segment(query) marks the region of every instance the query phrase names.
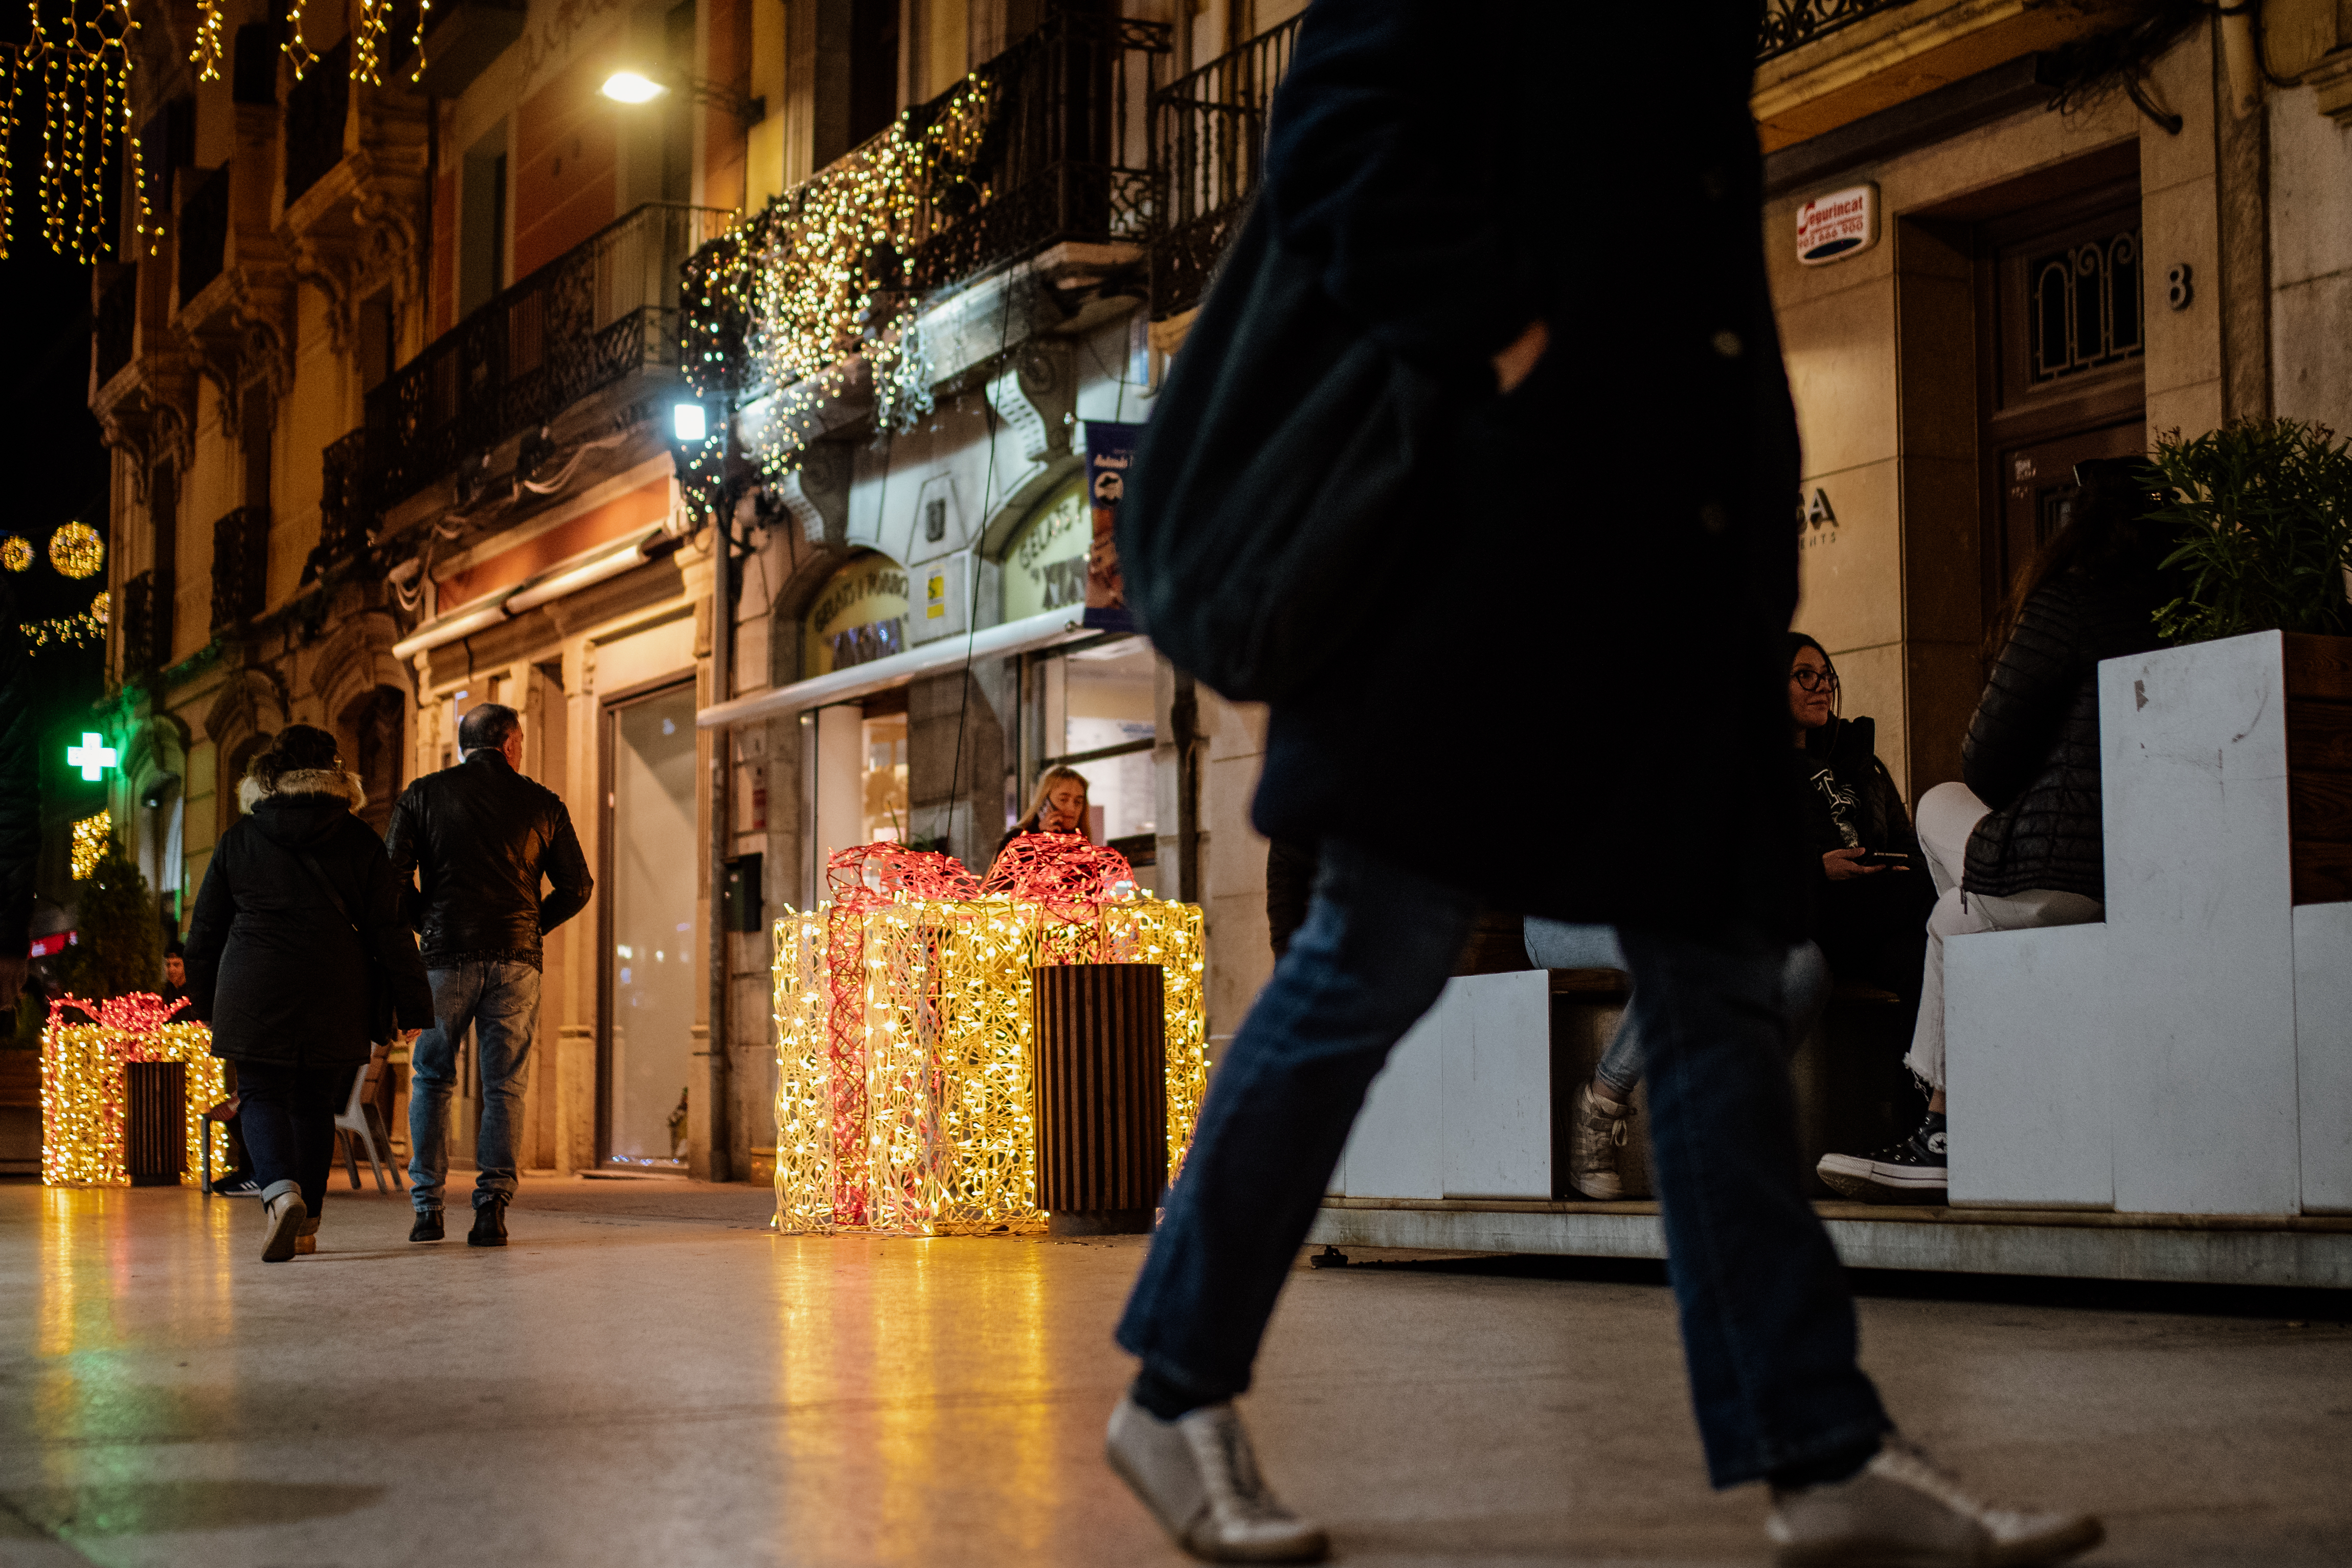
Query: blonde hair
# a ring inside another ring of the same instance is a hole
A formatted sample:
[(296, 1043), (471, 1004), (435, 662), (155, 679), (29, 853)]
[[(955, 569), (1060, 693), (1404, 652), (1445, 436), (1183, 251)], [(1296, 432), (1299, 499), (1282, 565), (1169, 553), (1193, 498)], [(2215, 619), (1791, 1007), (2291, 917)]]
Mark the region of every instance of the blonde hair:
[[(1039, 778), (1028, 812), (1012, 830), (1016, 833), (1036, 832), (1052, 789), (1057, 784), (1066, 781), (1077, 782), (1090, 805), (1090, 785), (1086, 777), (1069, 767), (1057, 765), (1045, 770)], [(1080, 837), (1087, 837), (1086, 819), (1082, 810), (1077, 829)]]

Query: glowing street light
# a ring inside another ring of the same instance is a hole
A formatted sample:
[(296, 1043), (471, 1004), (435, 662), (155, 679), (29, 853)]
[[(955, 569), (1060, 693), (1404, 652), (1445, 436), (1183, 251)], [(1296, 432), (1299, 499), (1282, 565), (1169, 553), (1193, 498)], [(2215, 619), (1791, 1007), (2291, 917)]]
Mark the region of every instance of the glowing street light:
[(607, 98), (625, 104), (643, 104), (665, 94), (669, 90), (667, 87), (638, 72), (625, 69), (614, 73), (605, 79), (601, 89)]
[(66, 756), (68, 766), (79, 768), (83, 780), (99, 781), (104, 769), (115, 767), (118, 761), (118, 750), (102, 744), (103, 737), (95, 732), (83, 732), (81, 746), (68, 747)]
[(708, 438), (707, 411), (701, 403), (683, 402), (673, 405), (674, 439), (682, 444), (700, 444)]

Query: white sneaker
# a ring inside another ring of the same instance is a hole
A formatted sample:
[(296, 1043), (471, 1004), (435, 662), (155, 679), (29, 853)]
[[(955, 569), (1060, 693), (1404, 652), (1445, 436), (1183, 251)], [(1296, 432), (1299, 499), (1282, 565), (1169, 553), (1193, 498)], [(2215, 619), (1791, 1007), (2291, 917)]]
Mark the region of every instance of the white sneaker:
[(1991, 1508), (1966, 1495), (1955, 1479), (1934, 1467), (1917, 1448), (1891, 1437), (1858, 1474), (1838, 1482), (1776, 1493), (1767, 1529), (1780, 1568), (2022, 1568), (2058, 1562), (2095, 1547), (2104, 1539), (2103, 1525), (2090, 1515), (2025, 1512)]
[(262, 1260), (271, 1262), (289, 1260), (295, 1255), (300, 1230), (308, 1214), (298, 1183), (289, 1180), (272, 1184), (262, 1194), (265, 1213), (266, 1231)]
[(1293, 1514), (1273, 1496), (1258, 1471), (1247, 1434), (1230, 1401), (1203, 1406), (1169, 1422), (1158, 1419), (1129, 1396), (1113, 1410), (1107, 1435), (1106, 1454), (1111, 1466), (1154, 1513), (1174, 1542), (1192, 1555), (1213, 1562), (1279, 1563), (1320, 1561), (1328, 1552), (1328, 1540), (1323, 1529)]
[(1620, 1166), (1628, 1139), (1633, 1107), (1601, 1098), (1590, 1082), (1580, 1087), (1575, 1103), (1570, 1183), (1581, 1196), (1595, 1201), (1620, 1201), (1624, 1195)]

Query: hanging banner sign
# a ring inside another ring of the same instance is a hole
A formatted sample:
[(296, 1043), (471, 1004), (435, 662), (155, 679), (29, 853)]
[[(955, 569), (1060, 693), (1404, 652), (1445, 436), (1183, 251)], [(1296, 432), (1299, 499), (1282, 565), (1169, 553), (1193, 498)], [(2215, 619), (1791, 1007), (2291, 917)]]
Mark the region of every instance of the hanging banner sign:
[(1123, 579), (1115, 539), (1116, 518), (1143, 425), (1099, 421), (1083, 422), (1087, 488), (1092, 518), (1092, 542), (1087, 560), (1086, 603), (1082, 625), (1109, 631), (1130, 632), (1136, 628), (1132, 615), (1125, 605)]
[(1817, 266), (1842, 259), (1870, 248), (1878, 239), (1878, 190), (1874, 183), (1865, 183), (1821, 195), (1802, 203), (1796, 212), (1797, 256), (1801, 265)]

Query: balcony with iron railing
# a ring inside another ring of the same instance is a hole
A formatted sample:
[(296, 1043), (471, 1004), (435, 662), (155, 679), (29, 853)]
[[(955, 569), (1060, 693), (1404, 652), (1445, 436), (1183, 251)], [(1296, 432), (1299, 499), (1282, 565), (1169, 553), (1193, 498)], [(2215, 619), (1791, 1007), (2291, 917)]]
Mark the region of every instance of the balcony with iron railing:
[(173, 584), (168, 576), (160, 580), (152, 569), (133, 575), (123, 583), (120, 632), (121, 669), (125, 677), (151, 673), (169, 664), (173, 625)]
[(453, 471), (460, 461), (550, 422), (575, 403), (641, 370), (676, 364), (682, 262), (722, 227), (729, 214), (719, 209), (648, 203), (490, 299), (366, 396), (364, 426), (329, 448), (329, 523), (347, 544), (351, 529), (372, 527), (373, 509), (395, 504)]
[(267, 606), (267, 578), (268, 559), (269, 510), (265, 505), (236, 507), (215, 521), (213, 532), (212, 597), (212, 630), (215, 634), (259, 614)]
[(1302, 18), (1293, 18), (1175, 80), (1152, 96), (1150, 131), (1160, 221), (1151, 246), (1151, 316), (1157, 320), (1179, 314), (1199, 302), (1218, 259), (1234, 236), (1262, 175), (1268, 119), (1275, 90), (1289, 66)]
[[(1139, 258), (1157, 223), (1146, 113), (1160, 61), (1171, 47), (1166, 25), (1065, 11), (975, 69), (951, 90), (906, 111), (892, 125), (776, 198), (692, 262), (688, 331), (699, 374), (719, 361), (739, 378), (751, 322), (732, 317), (733, 302), (700, 284), (748, 256), (790, 257), (829, 246), (843, 204), (856, 204), (856, 225), (874, 240), (856, 261), (860, 290), (875, 301), (901, 300), (960, 285), (1067, 243), (1130, 246)], [(845, 360), (861, 350), (846, 339), (831, 346)], [(796, 366), (794, 373), (811, 376), (825, 365)], [(868, 313), (867, 323), (889, 313), (886, 303)]]

